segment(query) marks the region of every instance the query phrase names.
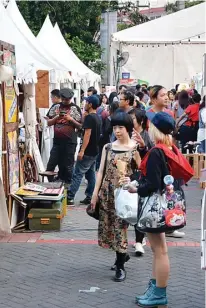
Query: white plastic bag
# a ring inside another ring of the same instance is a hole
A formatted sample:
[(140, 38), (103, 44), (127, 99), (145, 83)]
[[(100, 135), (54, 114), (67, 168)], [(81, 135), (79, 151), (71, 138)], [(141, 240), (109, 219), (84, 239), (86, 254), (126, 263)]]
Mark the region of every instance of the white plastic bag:
[(136, 193), (132, 193), (128, 192), (128, 190), (122, 187), (115, 189), (114, 193), (115, 205), (116, 212), (117, 216), (123, 219), (129, 223), (129, 224), (134, 225), (137, 223), (137, 219), (138, 201), (138, 194)]

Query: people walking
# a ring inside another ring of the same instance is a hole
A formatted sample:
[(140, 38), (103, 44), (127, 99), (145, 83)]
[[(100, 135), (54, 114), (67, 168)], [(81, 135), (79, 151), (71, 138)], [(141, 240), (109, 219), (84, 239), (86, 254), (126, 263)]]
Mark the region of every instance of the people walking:
[(74, 199), (76, 194), (79, 188), (84, 175), (87, 182), (87, 187), (85, 191), (86, 198), (79, 203), (86, 204), (90, 204), (91, 199), (95, 185), (95, 173), (96, 159), (98, 154), (99, 148), (100, 129), (101, 123), (96, 111), (99, 105), (99, 98), (95, 95), (87, 97), (86, 102), (85, 109), (88, 114), (84, 120), (83, 127), (84, 133), (82, 143), (80, 149), (72, 178), (71, 185), (68, 190), (67, 204), (73, 206), (74, 204)]
[[(124, 266), (125, 262), (129, 259), (127, 252), (128, 243), (127, 232), (128, 224), (123, 220), (117, 217), (116, 214), (114, 202), (114, 192), (115, 188), (119, 187), (122, 175), (130, 176), (133, 172), (140, 164), (141, 159), (136, 149), (136, 144), (129, 138), (133, 128), (133, 123), (131, 117), (124, 112), (116, 112), (111, 120), (111, 123), (116, 139), (113, 143), (105, 145), (102, 153), (102, 157), (99, 171), (97, 177), (96, 183), (91, 202), (92, 207), (95, 208), (99, 197), (100, 201), (98, 235), (98, 242), (100, 247), (113, 249), (116, 253), (116, 271), (114, 280), (120, 282), (126, 280), (126, 272)], [(104, 178), (102, 178), (105, 166), (106, 166), (105, 174)]]

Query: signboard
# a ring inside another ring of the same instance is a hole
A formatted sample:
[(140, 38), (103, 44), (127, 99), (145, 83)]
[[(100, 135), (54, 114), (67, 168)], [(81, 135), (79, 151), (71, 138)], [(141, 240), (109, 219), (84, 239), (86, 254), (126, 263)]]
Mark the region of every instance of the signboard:
[[(15, 54), (9, 50), (8, 49), (4, 49), (3, 52), (3, 61), (4, 65), (11, 67), (13, 70), (13, 75), (16, 76), (16, 65)], [(12, 81), (8, 81), (7, 83), (8, 83)], [(12, 84), (7, 84), (10, 85)]]
[(112, 92), (116, 92), (117, 90), (115, 86), (106, 86), (105, 89), (105, 93), (107, 96), (108, 98), (109, 96)]
[(18, 121), (18, 117), (17, 100), (16, 93), (14, 88), (12, 85), (11, 87), (5, 86), (5, 122), (8, 123), (13, 123)]
[(138, 79), (138, 84), (140, 85), (144, 84), (148, 86), (149, 85), (149, 81), (148, 83), (147, 81)]
[(122, 72), (122, 79), (130, 79), (130, 73), (126, 72), (128, 73), (125, 72)]
[(42, 70), (37, 72), (38, 79), (38, 83), (35, 84), (35, 88), (36, 98), (35, 96), (36, 102), (36, 106), (39, 108), (49, 108), (49, 95), (50, 97), (49, 88), (49, 72), (47, 71), (42, 71)]
[(119, 82), (120, 85), (134, 86), (137, 85), (137, 79), (121, 79)]

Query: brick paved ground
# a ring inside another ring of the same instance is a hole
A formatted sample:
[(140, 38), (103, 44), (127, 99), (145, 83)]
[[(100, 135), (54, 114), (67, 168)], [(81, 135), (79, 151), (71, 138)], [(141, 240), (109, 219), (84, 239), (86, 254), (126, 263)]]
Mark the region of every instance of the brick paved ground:
[[(0, 239), (0, 308), (39, 308), (55, 307), (60, 308), (83, 308), (96, 307), (100, 308), (135, 307), (134, 296), (143, 292), (150, 276), (151, 260), (150, 248), (146, 246), (146, 255), (142, 258), (135, 258), (131, 244), (129, 248), (132, 258), (127, 264), (127, 280), (122, 283), (116, 283), (112, 281), (113, 272), (109, 271), (114, 259), (114, 253), (110, 251), (101, 249), (96, 244), (97, 222), (86, 215), (84, 208), (77, 205), (75, 209), (69, 210), (67, 216), (64, 220), (61, 232), (25, 234)], [(200, 239), (200, 210), (201, 198), (203, 191), (198, 189), (197, 183), (193, 182), (186, 189), (188, 204), (188, 224), (185, 229), (186, 235), (184, 239), (168, 239), (171, 264), (171, 275), (168, 289), (169, 303), (169, 308), (203, 308), (205, 288), (204, 281), (204, 273), (200, 269), (200, 249), (198, 243)], [(79, 290), (88, 290), (92, 287), (100, 288), (93, 293), (86, 293)], [(134, 241), (134, 231), (130, 227), (129, 234), (130, 243)], [(77, 201), (83, 197), (83, 186), (77, 197)]]

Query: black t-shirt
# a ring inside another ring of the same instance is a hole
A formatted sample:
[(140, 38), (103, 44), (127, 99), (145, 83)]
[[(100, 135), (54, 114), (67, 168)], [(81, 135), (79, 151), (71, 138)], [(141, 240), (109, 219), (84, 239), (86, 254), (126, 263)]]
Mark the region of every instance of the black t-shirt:
[(87, 115), (84, 120), (83, 129), (91, 129), (91, 133), (90, 138), (88, 145), (85, 150), (84, 154), (88, 156), (96, 156), (98, 153), (99, 152), (98, 147), (100, 137), (101, 127), (101, 122), (97, 114), (96, 113), (92, 113), (92, 114)]

